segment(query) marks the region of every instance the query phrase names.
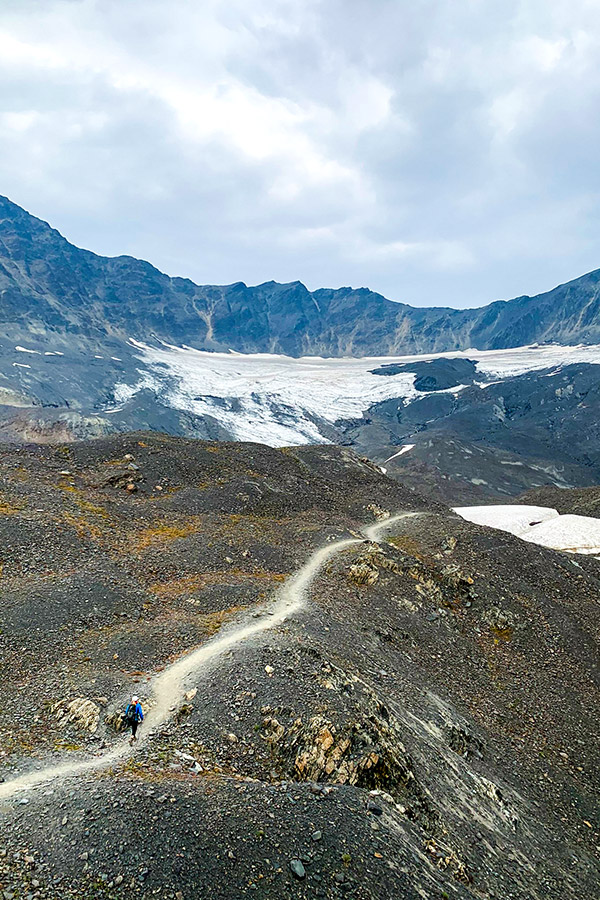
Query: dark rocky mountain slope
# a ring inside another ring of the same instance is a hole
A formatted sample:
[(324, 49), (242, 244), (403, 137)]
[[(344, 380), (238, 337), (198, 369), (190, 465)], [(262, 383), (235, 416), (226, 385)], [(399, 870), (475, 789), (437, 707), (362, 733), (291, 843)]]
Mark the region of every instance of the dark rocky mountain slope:
[(576, 489), (562, 489), (549, 485), (531, 489), (520, 496), (516, 501), (520, 503), (554, 508), (561, 514), (571, 514), (596, 517), (600, 518), (600, 488), (596, 486)]
[[(362, 419), (348, 425), (344, 432), (345, 440), (387, 468), (388, 473), (425, 492), (453, 504), (490, 497), (515, 496), (526, 490), (547, 484), (559, 488), (597, 485), (600, 481), (600, 386), (598, 365), (572, 364), (549, 370), (528, 373), (481, 386), (468, 386), (456, 393), (429, 393), (408, 405), (395, 399), (376, 404), (364, 413)], [(401, 444), (415, 444), (411, 450), (388, 461)]]
[[(441, 505), (423, 499), (344, 448), (313, 446), (280, 451), (253, 444), (216, 444), (138, 433), (67, 445), (0, 447), (0, 633), (2, 697), (0, 713), (0, 884), (4, 897), (71, 898), (285, 898), (558, 900), (594, 897), (600, 880), (597, 780), (599, 762), (598, 616), (599, 562), (555, 553), (460, 519)], [(133, 691), (142, 697), (149, 715), (142, 728), (143, 743), (108, 766), (6, 796), (11, 780), (34, 768), (92, 759), (123, 744), (114, 719)], [(278, 592), (319, 547), (355, 534), (387, 512), (417, 514), (397, 521), (375, 543), (361, 541), (332, 552), (319, 570), (305, 601), (285, 620), (270, 619)], [(157, 677), (192, 649), (231, 634), (240, 622), (264, 628), (191, 673), (160, 727), (152, 727), (152, 693)]]
[(393, 302), (365, 288), (320, 289), (310, 293), (302, 283), (281, 284), (270, 282), (251, 288), (240, 282), (224, 286), (199, 286), (187, 279), (166, 276), (148, 263), (129, 257), (105, 258), (73, 246), (56, 231), (5, 198), (0, 198), (0, 320), (4, 334), (11, 342), (27, 341), (45, 351), (48, 337), (52, 336), (55, 350), (72, 350), (75, 343), (98, 353), (127, 337), (159, 339), (206, 349), (277, 352), (292, 355), (358, 356), (437, 352), (474, 347), (481, 349), (511, 347), (549, 340), (565, 343), (600, 342), (600, 269), (544, 294), (491, 304), (480, 309), (416, 308)]

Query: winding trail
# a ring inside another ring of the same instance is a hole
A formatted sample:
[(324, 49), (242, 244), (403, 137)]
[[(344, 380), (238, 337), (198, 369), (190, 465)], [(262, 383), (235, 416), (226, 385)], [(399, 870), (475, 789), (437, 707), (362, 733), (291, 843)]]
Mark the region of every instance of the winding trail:
[[(353, 545), (361, 543), (362, 538), (352, 538), (333, 542), (314, 552), (300, 569), (286, 581), (277, 593), (273, 604), (262, 609), (269, 613), (261, 619), (240, 625), (182, 657), (154, 678), (152, 684), (153, 702), (145, 718), (145, 737), (140, 738), (138, 746), (149, 737), (148, 727), (154, 731), (167, 721), (183, 695), (185, 680), (224, 652), (257, 634), (272, 629), (303, 607), (306, 602), (310, 584), (323, 565), (329, 558)], [(0, 784), (0, 800), (9, 799), (21, 791), (41, 786), (56, 779), (69, 777), (106, 768), (131, 756), (134, 752), (126, 739), (111, 749), (87, 760), (64, 762), (29, 772)], [(421, 514), (417, 512), (403, 512), (367, 527), (362, 531), (366, 539), (376, 541), (379, 535), (403, 519)]]

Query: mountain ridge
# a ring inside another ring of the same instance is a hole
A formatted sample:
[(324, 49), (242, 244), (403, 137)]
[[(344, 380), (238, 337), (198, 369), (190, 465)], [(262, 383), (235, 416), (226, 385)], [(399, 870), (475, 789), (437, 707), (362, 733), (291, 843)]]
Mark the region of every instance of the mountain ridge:
[(41, 340), (45, 333), (55, 336), (76, 335), (89, 341), (131, 337), (185, 343), (199, 349), (281, 353), (292, 356), (317, 355), (335, 357), (440, 352), (465, 349), (497, 349), (547, 341), (562, 343), (594, 343), (600, 341), (600, 268), (544, 293), (493, 302), (485, 306), (461, 310), (443, 306), (413, 307), (362, 287), (321, 288), (310, 292), (301, 281), (286, 283), (270, 281), (251, 287), (240, 281), (227, 285), (198, 285), (188, 278), (166, 275), (150, 263), (127, 255), (107, 257), (74, 246), (55, 229), (4, 197), (0, 197), (0, 318), (8, 338)]

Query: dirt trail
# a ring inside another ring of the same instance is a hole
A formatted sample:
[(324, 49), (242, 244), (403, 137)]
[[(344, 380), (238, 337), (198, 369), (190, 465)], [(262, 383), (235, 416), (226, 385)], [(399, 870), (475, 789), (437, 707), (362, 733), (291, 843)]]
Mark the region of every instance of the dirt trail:
[[(264, 608), (262, 617), (228, 629), (224, 634), (182, 657), (153, 679), (152, 688), (153, 702), (144, 721), (145, 738), (149, 737), (149, 730), (154, 731), (167, 721), (183, 696), (185, 680), (212, 660), (231, 648), (257, 634), (276, 627), (305, 604), (309, 585), (325, 562), (332, 556), (361, 541), (360, 537), (333, 542), (314, 552), (308, 560), (282, 587), (275, 596), (275, 602)], [(132, 755), (133, 751), (126, 739), (113, 748), (89, 759), (77, 761), (72, 760), (33, 771), (0, 784), (0, 800), (8, 799), (21, 791), (37, 787), (58, 778), (64, 778), (106, 768)], [(414, 512), (404, 512), (371, 525), (363, 530), (366, 539), (376, 541), (380, 533), (394, 526), (399, 520), (421, 514)], [(138, 745), (145, 739), (141, 738)]]

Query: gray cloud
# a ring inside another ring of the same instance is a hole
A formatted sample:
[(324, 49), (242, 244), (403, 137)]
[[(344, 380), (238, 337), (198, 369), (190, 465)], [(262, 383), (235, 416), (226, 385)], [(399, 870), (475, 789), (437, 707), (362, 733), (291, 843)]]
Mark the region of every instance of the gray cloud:
[(149, 259), (160, 268), (204, 282), (303, 280), (310, 286), (366, 285), (394, 299), (420, 304), (467, 305), (543, 290), (600, 265), (598, 242), (600, 175), (596, 160), (598, 142), (600, 7), (588, 0), (473, 0), (460, 4), (428, 0), (408, 5), (386, 0), (222, 0), (127, 0), (5, 0), (0, 9), (0, 190), (57, 227), (73, 242), (105, 254), (129, 253)]

